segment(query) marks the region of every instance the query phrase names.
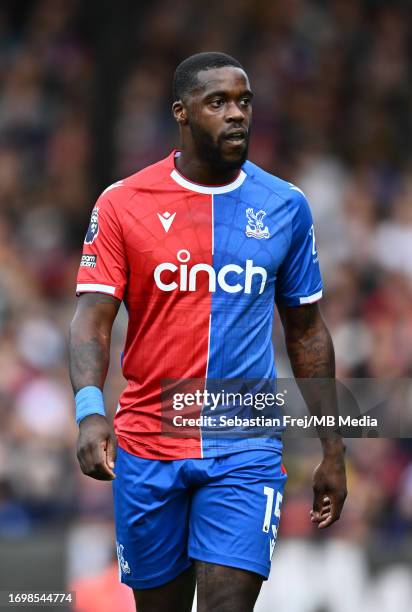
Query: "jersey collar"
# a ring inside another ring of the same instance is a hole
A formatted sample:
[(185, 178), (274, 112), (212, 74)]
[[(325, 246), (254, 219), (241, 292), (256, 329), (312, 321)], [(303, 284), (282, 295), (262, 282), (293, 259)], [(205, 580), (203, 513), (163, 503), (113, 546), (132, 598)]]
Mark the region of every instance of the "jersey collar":
[(177, 151), (173, 151), (172, 156), (173, 168), (170, 175), (175, 182), (184, 188), (194, 192), (213, 195), (228, 193), (240, 187), (246, 178), (246, 173), (242, 170), (240, 170), (239, 174), (235, 180), (225, 185), (219, 186), (211, 186), (198, 184), (191, 181), (186, 178), (181, 174), (178, 171), (174, 166), (174, 158), (180, 153)]

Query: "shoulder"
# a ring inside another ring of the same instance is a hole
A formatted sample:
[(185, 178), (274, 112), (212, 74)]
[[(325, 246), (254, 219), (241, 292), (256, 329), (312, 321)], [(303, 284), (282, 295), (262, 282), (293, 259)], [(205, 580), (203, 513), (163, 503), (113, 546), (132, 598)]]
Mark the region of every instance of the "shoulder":
[(243, 168), (251, 182), (252, 182), (265, 188), (278, 198), (289, 204), (293, 204), (298, 207), (307, 205), (306, 197), (302, 190), (292, 183), (266, 171), (248, 160), (244, 165)]

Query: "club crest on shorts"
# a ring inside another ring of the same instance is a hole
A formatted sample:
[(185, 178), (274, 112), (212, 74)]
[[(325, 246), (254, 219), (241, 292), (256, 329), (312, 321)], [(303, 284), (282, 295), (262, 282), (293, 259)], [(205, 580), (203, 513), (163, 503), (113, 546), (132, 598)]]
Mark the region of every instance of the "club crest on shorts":
[(264, 210), (260, 209), (259, 211), (255, 212), (253, 208), (247, 208), (246, 211), (247, 223), (245, 231), (246, 236), (255, 238), (260, 239), (267, 239), (270, 237), (270, 233), (268, 227), (264, 226), (263, 219), (266, 214)]
[(86, 235), (84, 243), (87, 244), (92, 244), (96, 238), (98, 234), (99, 230), (98, 219), (99, 208), (95, 207), (92, 212), (90, 221), (88, 229)]
[(124, 546), (116, 542), (117, 554), (119, 566), (121, 570), (124, 574), (129, 574), (132, 572), (128, 563), (124, 558), (123, 554)]

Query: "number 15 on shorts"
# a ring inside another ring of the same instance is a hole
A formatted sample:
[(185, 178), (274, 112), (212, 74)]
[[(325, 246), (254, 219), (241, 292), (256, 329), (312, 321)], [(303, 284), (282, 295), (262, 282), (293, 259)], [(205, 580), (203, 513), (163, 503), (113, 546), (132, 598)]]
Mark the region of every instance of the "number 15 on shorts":
[(272, 558), (276, 542), (277, 532), (279, 525), (283, 496), (278, 490), (275, 501), (275, 491), (273, 487), (264, 486), (264, 494), (266, 497), (266, 505), (262, 531), (266, 533), (272, 532), (270, 536), (270, 558)]

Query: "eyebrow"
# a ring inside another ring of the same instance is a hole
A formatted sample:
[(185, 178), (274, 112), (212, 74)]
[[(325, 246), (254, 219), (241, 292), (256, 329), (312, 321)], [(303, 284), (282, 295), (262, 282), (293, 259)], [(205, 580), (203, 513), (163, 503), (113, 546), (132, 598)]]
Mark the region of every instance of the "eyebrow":
[[(217, 90), (211, 92), (206, 95), (205, 94), (205, 99), (208, 99), (217, 96), (221, 96), (223, 97), (227, 95), (227, 91), (223, 90)], [(248, 96), (252, 99), (254, 95), (252, 91), (248, 89), (245, 89), (238, 97)]]

